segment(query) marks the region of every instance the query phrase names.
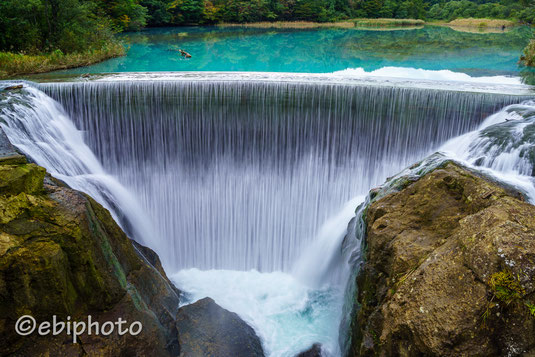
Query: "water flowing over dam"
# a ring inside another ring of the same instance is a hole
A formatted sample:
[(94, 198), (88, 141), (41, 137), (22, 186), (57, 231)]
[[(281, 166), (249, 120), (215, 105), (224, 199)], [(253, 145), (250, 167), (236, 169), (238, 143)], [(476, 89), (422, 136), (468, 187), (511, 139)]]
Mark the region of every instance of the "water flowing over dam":
[(417, 89), (313, 84), (239, 82), (135, 82), (45, 84), (40, 88), (60, 102), (106, 170), (134, 192), (150, 217), (157, 231), (151, 242), (166, 266), (174, 270), (182, 268), (289, 271), (306, 246), (312, 242), (321, 224), (340, 209), (343, 203), (367, 190), (439, 146), (448, 139), (472, 130), (488, 115), (519, 99), (510, 96)]
[[(518, 134), (533, 123), (533, 104), (520, 104), (533, 96), (391, 85), (349, 85), (344, 83), (293, 81), (182, 80), (74, 82), (33, 84), (19, 93), (0, 96), (0, 124), (14, 145), (71, 187), (87, 192), (110, 210), (120, 225), (133, 238), (157, 251), (168, 274), (194, 299), (209, 295), (224, 307), (238, 313), (258, 331), (269, 356), (291, 356), (315, 342), (321, 342), (329, 353), (339, 355), (338, 332), (348, 265), (340, 249), (355, 208), (373, 186), (437, 150), (449, 151), (471, 164), (530, 176), (534, 170), (531, 138)], [(503, 154), (517, 157), (511, 167), (505, 167)], [(514, 117), (524, 122), (504, 122)], [(501, 145), (504, 135), (510, 146)], [(504, 128), (491, 131), (494, 124)]]

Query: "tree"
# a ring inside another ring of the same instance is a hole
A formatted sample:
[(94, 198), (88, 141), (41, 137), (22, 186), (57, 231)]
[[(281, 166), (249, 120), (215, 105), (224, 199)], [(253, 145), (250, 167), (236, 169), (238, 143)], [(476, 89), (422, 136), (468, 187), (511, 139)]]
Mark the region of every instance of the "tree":
[(141, 0), (140, 5), (146, 8), (148, 15), (147, 20), (147, 24), (153, 26), (158, 26), (171, 24), (172, 15), (168, 11), (168, 2), (165, 0)]
[(377, 18), (379, 17), (382, 6), (381, 0), (366, 0), (363, 4), (363, 9), (366, 11), (367, 17), (372, 18)]
[(202, 22), (204, 9), (204, 0), (173, 0), (168, 6), (168, 10), (172, 15), (172, 22), (175, 24), (198, 24)]
[(57, 49), (65, 53), (79, 51), (102, 46), (106, 42), (113, 40), (110, 22), (106, 17), (102, 18), (98, 16), (98, 10), (96, 4), (91, 1), (67, 0), (1, 0), (0, 5), (0, 28), (2, 32), (0, 39), (0, 51), (22, 51), (30, 53), (37, 53), (43, 51), (52, 51)]

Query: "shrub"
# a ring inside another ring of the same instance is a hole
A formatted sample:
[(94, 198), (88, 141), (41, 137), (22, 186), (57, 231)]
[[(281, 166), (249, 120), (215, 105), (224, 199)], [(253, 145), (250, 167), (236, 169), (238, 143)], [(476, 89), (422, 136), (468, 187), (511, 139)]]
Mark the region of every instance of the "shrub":
[(520, 62), (526, 66), (535, 67), (535, 40), (531, 40), (524, 50), (522, 55), (520, 59)]

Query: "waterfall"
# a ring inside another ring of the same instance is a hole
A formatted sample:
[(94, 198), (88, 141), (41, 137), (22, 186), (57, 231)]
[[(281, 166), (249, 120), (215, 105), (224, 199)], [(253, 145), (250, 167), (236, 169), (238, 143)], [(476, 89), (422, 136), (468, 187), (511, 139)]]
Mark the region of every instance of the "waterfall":
[(314, 240), (323, 222), (340, 210), (343, 204), (438, 147), (448, 139), (476, 128), (485, 117), (505, 105), (519, 102), (519, 96), (382, 86), (362, 86), (320, 83), (233, 81), (134, 81), (41, 84), (39, 88), (61, 103), (78, 128), (84, 131), (86, 141), (106, 170), (132, 191), (154, 223), (157, 230), (150, 243), (171, 271), (184, 268), (277, 271), (290, 272), (302, 253)]
[[(369, 189), (436, 150), (447, 151), (470, 164), (500, 169), (528, 191), (533, 185), (518, 175), (533, 172), (533, 103), (522, 102), (530, 97), (493, 93), (381, 85), (351, 85), (330, 82), (208, 81), (135, 81), (32, 84), (19, 92), (0, 93), (0, 125), (14, 145), (47, 170), (73, 188), (86, 192), (109, 209), (129, 236), (157, 251), (168, 274), (186, 294), (183, 304), (210, 295), (223, 307), (236, 312), (258, 332), (268, 356), (291, 356), (319, 341), (327, 353), (340, 356), (338, 326), (348, 326), (342, 309), (345, 285), (360, 260), (360, 242), (366, 225), (354, 210)], [(432, 166), (433, 159), (422, 164)]]

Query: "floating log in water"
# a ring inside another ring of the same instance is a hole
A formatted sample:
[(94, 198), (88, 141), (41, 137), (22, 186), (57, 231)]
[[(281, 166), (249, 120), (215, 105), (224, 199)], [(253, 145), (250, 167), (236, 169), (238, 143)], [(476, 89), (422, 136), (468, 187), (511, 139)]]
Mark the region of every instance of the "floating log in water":
[(181, 49), (178, 50), (183, 57), (187, 58), (191, 58), (192, 56), (187, 52)]

